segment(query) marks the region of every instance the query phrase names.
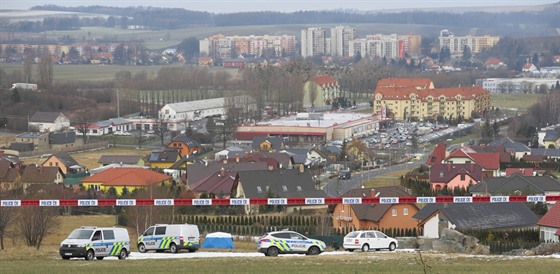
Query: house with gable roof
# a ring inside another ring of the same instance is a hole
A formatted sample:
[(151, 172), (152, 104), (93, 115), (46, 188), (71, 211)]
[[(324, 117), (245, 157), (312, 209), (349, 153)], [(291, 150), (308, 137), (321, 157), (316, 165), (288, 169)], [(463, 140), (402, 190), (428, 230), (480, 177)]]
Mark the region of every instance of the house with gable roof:
[(167, 147), (171, 149), (176, 150), (179, 152), (180, 157), (184, 157), (188, 155), (197, 154), (204, 151), (204, 147), (199, 143), (183, 134), (180, 134), (176, 136), (167, 144)]
[(418, 220), (417, 227), (422, 232), (421, 236), (428, 238), (439, 238), (443, 228), (456, 229), (516, 229), (535, 228), (539, 219), (524, 203), (455, 203), (445, 204), (442, 203), (438, 204), (428, 204), (412, 217)]
[(117, 194), (122, 194), (125, 187), (130, 192), (136, 189), (141, 189), (165, 185), (170, 185), (172, 180), (171, 176), (166, 175), (152, 170), (141, 168), (121, 168), (118, 167), (114, 168), (109, 168), (81, 180), (83, 186), (87, 189), (91, 189), (97, 191), (107, 191), (112, 187), (116, 189)]
[(445, 163), (456, 164), (464, 164), (475, 163), (479, 165), (482, 169), (483, 174), (483, 178), (494, 177), (499, 176), (500, 164), (500, 154), (498, 153), (477, 152), (471, 148), (467, 146), (461, 146), (451, 152), (445, 160)]
[(265, 151), (272, 152), (279, 151), (285, 148), (285, 146), (284, 141), (282, 137), (260, 136), (254, 136), (252, 146), (253, 150), (258, 151)]
[[(378, 229), (391, 228), (416, 229), (416, 220), (412, 218), (420, 209), (414, 204), (338, 204), (334, 206), (333, 215), (333, 227), (344, 231), (348, 231), (360, 229)], [(358, 189), (353, 189), (343, 194), (342, 197), (401, 197), (410, 196), (401, 186), (390, 186), (384, 187)]]
[(64, 114), (60, 112), (47, 112), (37, 111), (30, 117), (29, 122), (29, 126), (30, 130), (38, 132), (51, 132), (60, 131), (66, 129), (70, 127), (70, 122), (68, 118)]
[(491, 147), (502, 146), (503, 146), (506, 152), (510, 153), (516, 159), (520, 159), (524, 156), (522, 155), (531, 154), (531, 149), (526, 145), (520, 142), (512, 141), (509, 137), (505, 137), (497, 140), (492, 141), (487, 145)]
[[(231, 195), (232, 198), (320, 198), (325, 198), (325, 192), (315, 188), (315, 183), (309, 170), (299, 169), (284, 170), (282, 169), (276, 169), (274, 170), (260, 170), (238, 171), (239, 179), (233, 184)], [(258, 206), (252, 205), (246, 208), (246, 212), (253, 213), (258, 213)], [(303, 206), (299, 205), (294, 208), (311, 207), (318, 207), (316, 206)], [(293, 210), (294, 206), (287, 206), (288, 211)], [(320, 208), (326, 208), (325, 204), (320, 206)]]
[(152, 151), (148, 159), (148, 162), (151, 169), (157, 170), (161, 170), (166, 169), (170, 167), (181, 159), (180, 151), (176, 149), (170, 148), (165, 148), (153, 151)]
[(441, 163), (446, 159), (447, 155), (446, 147), (447, 147), (446, 143), (442, 141), (443, 142), (438, 143), (432, 152), (427, 158), (426, 163), (426, 165), (431, 166), (437, 163)]
[(540, 242), (551, 242), (556, 243), (560, 242), (560, 203), (556, 203), (556, 204), (552, 206), (544, 216), (540, 219), (538, 223), (540, 232)]
[(137, 155), (102, 155), (98, 161), (97, 163), (98, 163), (102, 166), (106, 166), (112, 164), (131, 165), (144, 166), (146, 163), (145, 159), (141, 156)]
[(487, 69), (492, 69), (505, 68), (508, 66), (499, 59), (495, 57), (489, 57), (484, 64), (484, 67)]
[(499, 195), (560, 195), (560, 181), (549, 176), (524, 176), (518, 173), (505, 177), (487, 178), (483, 180), (476, 185), (469, 187), (469, 192), (474, 196)]
[(200, 198), (202, 194), (206, 194), (210, 197), (223, 198), (230, 198), (233, 185), (234, 185), (235, 181), (239, 179), (237, 171), (230, 170), (226, 170), (222, 167), (221, 169), (195, 182), (189, 183), (189, 187), (191, 191), (195, 194), (197, 198)]
[(72, 156), (65, 152), (59, 152), (49, 156), (41, 165), (44, 167), (59, 167), (64, 175), (71, 173), (80, 173), (86, 170), (84, 166), (79, 164)]
[(100, 121), (87, 125), (76, 125), (76, 129), (80, 134), (82, 126), (87, 126), (86, 135), (91, 136), (101, 136), (111, 134), (124, 134), (129, 131), (133, 129), (133, 123), (127, 119), (119, 118), (111, 118), (111, 119)]
[(18, 187), (18, 181), (21, 177), (20, 172), (21, 164), (17, 163), (4, 158), (0, 158), (0, 190), (10, 190), (14, 189)]
[(65, 176), (60, 168), (56, 166), (37, 166), (33, 164), (26, 166), (23, 171), (21, 178), (24, 193), (28, 191), (26, 190), (31, 187), (37, 190), (39, 188), (33, 185), (40, 185), (42, 186), (54, 184), (58, 184), (62, 185)]
[(340, 96), (340, 89), (339, 85), (337, 81), (334, 77), (327, 75), (322, 75), (320, 76), (316, 76), (305, 82), (304, 87), (303, 107), (306, 108), (325, 105), (330, 105), (337, 100)]
[(470, 185), (475, 185), (482, 180), (482, 169), (478, 164), (474, 163), (464, 164), (438, 163), (432, 165), (430, 168), (430, 186), (432, 190), (440, 190), (447, 189), (452, 190), (456, 188), (461, 188), (468, 189)]

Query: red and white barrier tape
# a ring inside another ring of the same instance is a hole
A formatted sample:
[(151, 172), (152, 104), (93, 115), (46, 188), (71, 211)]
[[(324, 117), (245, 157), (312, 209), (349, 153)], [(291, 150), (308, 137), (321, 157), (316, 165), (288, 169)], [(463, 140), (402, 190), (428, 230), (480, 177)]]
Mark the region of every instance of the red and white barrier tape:
[(560, 195), (550, 195), (548, 196), (444, 196), (422, 197), (354, 197), (322, 198), (254, 198), (202, 199), (77, 199), (61, 200), (57, 199), (41, 200), (0, 200), (0, 207), (39, 206), (48, 206), (52, 207), (69, 206), (180, 206), (232, 206), (255, 205), (319, 205), (342, 204), (411, 204), (416, 203), (420, 204), (439, 203), (492, 203), (515, 202), (553, 202), (560, 201)]

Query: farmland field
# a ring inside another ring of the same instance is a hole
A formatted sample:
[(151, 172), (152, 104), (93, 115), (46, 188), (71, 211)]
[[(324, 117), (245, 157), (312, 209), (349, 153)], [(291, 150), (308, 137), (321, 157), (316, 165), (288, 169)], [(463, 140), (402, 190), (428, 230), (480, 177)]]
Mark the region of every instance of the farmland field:
[(537, 102), (542, 95), (538, 94), (507, 94), (491, 93), (491, 106), (497, 107), (501, 109), (516, 109), (520, 111), (526, 111), (529, 107)]

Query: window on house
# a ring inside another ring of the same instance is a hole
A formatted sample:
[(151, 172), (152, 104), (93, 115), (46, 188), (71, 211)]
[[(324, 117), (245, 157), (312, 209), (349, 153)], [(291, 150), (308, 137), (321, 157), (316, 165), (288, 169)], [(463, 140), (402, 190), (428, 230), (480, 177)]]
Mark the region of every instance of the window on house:
[(397, 210), (398, 209), (394, 208), (392, 210), (392, 216), (397, 216)]
[(403, 211), (403, 215), (408, 215), (409, 211), (408, 212), (408, 208), (404, 208)]
[(283, 184), (282, 188), (284, 192), (287, 192), (288, 190), (286, 186), (284, 185)]
[(53, 163), (51, 162), (49, 162), (49, 166), (53, 166)]
[(465, 174), (461, 174), (460, 176), (460, 180), (463, 181), (465, 180)]
[(257, 189), (258, 193), (262, 193), (262, 188), (259, 186), (257, 186)]
[(297, 186), (297, 191), (302, 191), (302, 190), (301, 186)]

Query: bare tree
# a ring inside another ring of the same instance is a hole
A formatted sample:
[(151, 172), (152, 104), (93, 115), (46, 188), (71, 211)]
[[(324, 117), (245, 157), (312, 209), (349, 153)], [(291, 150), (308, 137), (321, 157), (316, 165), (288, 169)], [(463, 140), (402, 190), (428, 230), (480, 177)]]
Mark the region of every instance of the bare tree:
[(25, 56), (23, 66), (23, 72), (25, 77), (25, 81), (26, 83), (30, 83), (31, 82), (32, 74), (32, 67), (33, 57), (31, 53), (29, 51)]
[(17, 212), (18, 211), (13, 208), (4, 207), (0, 206), (0, 250), (4, 250), (4, 236), (7, 228), (12, 222), (15, 218)]
[(58, 215), (58, 209), (54, 207), (46, 207), (34, 206), (32, 207), (22, 207), (19, 211), (19, 218), (17, 218), (16, 225), (27, 245), (35, 247), (36, 249), (40, 249), (42, 242), (47, 235), (59, 225)]
[(39, 84), (43, 87), (48, 88), (52, 85), (53, 79), (53, 69), (51, 53), (48, 51), (42, 54), (38, 65), (39, 80)]
[(76, 117), (76, 123), (75, 121), (77, 131), (82, 134), (83, 142), (85, 145), (88, 141), (87, 134), (91, 125), (95, 118), (94, 119), (95, 114), (91, 108), (86, 108), (77, 112)]

